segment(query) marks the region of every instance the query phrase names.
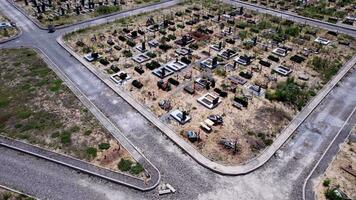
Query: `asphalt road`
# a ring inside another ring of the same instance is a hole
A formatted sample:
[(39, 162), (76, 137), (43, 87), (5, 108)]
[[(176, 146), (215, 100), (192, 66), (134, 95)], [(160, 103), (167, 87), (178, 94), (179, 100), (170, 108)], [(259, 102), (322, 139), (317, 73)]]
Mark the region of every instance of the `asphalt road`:
[[(234, 177), (218, 175), (202, 167), (186, 155), (159, 131), (84, 67), (57, 44), (55, 38), (65, 30), (50, 34), (40, 30), (25, 17), (3, 0), (0, 5), (0, 9), (13, 19), (17, 24), (23, 28), (23, 35), (18, 39), (0, 46), (6, 47), (26, 45), (39, 47), (73, 82), (146, 156), (162, 172), (162, 182), (167, 182), (177, 189), (177, 193), (159, 197), (157, 190), (144, 193), (82, 174), (68, 168), (0, 147), (0, 184), (13, 188), (43, 199), (182, 199), (247, 199), (251, 200), (272, 199), (301, 199), (303, 183), (310, 170), (314, 165), (356, 105), (356, 72), (351, 73), (331, 92), (317, 109), (312, 113), (289, 141), (262, 167), (256, 171), (247, 175)], [(97, 20), (89, 23), (96, 24)], [(86, 26), (89, 24), (83, 24), (79, 26)]]

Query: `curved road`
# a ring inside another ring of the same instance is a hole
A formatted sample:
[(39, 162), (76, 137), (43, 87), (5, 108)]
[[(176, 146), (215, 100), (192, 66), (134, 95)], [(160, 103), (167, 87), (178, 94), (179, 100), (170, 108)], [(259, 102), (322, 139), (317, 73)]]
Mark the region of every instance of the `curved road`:
[[(159, 131), (76, 60), (68, 55), (56, 42), (55, 38), (63, 33), (66, 29), (50, 34), (39, 29), (23, 15), (3, 0), (0, 6), (0, 10), (8, 15), (23, 29), (23, 34), (20, 38), (0, 46), (1, 47), (10, 47), (23, 45), (34, 46), (41, 49), (71, 80), (89, 99), (96, 106), (129, 138), (162, 173), (162, 181), (167, 182), (177, 189), (177, 193), (159, 197), (156, 190), (143, 193), (87, 175), (79, 173), (74, 170), (4, 148), (0, 146), (0, 185), (4, 185), (43, 199), (168, 199), (277, 199), (302, 199), (302, 187), (305, 179), (321, 155), (356, 105), (356, 72), (350, 72), (337, 87), (333, 89), (318, 107), (298, 129), (293, 137), (278, 151), (274, 157), (258, 170), (244, 176), (230, 177), (218, 175), (202, 167), (186, 155)], [(68, 29), (91, 25), (105, 21), (104, 19), (79, 25)], [(141, 11), (134, 11), (133, 14)]]

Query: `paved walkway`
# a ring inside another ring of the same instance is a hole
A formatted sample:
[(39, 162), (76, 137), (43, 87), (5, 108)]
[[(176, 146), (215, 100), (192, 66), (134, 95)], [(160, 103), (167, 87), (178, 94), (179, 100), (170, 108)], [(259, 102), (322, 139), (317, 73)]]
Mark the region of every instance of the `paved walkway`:
[(349, 70), (349, 69), (355, 65), (356, 61), (356, 56), (354, 57), (342, 67), (337, 75), (328, 83), (319, 92), (301, 112), (295, 117), (287, 128), (283, 130), (281, 134), (276, 139), (272, 145), (270, 146), (257, 157), (241, 165), (235, 166), (226, 166), (212, 161), (203, 155), (190, 144), (188, 143), (154, 115), (147, 107), (141, 104), (126, 92), (122, 90), (114, 83), (110, 79), (107, 75), (101, 72), (98, 68), (94, 67), (80, 56), (77, 54), (66, 45), (65, 45), (61, 35), (56, 41), (79, 61), (126, 101), (165, 134), (195, 160), (202, 165), (207, 168), (218, 173), (226, 175), (240, 175), (249, 173), (260, 167), (270, 159), (274, 154), (288, 139), (293, 133), (318, 105)]

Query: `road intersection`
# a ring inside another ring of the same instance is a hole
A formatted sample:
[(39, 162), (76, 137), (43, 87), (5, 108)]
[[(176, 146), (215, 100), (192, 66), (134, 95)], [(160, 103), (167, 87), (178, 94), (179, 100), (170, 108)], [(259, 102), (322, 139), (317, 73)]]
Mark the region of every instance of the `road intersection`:
[[(306, 119), (289, 140), (266, 164), (256, 171), (243, 176), (231, 177), (218, 175), (197, 164), (192, 158), (186, 155), (155, 127), (85, 67), (74, 58), (69, 55), (56, 41), (57, 37), (74, 29), (100, 24), (117, 18), (157, 9), (172, 5), (179, 1), (174, 1), (140, 9), (77, 25), (60, 30), (53, 34), (49, 34), (45, 31), (40, 29), (8, 3), (4, 1), (0, 6), (1, 11), (6, 14), (22, 28), (22, 36), (10, 42), (1, 45), (1, 47), (13, 47), (26, 46), (39, 48), (71, 81), (86, 97), (96, 107), (141, 151), (161, 172), (162, 182), (170, 182), (179, 192), (169, 196), (162, 197), (162, 199), (285, 199), (301, 199), (304, 180), (327, 147), (347, 119), (356, 104), (356, 77), (356, 73), (353, 69), (328, 95), (310, 116)], [(0, 163), (6, 163), (0, 167), (0, 185), (5, 185), (43, 199), (151, 199), (158, 198), (158, 193), (154, 191), (142, 193), (119, 185), (104, 181), (98, 178), (79, 173), (71, 169), (8, 149), (0, 147), (2, 154)]]

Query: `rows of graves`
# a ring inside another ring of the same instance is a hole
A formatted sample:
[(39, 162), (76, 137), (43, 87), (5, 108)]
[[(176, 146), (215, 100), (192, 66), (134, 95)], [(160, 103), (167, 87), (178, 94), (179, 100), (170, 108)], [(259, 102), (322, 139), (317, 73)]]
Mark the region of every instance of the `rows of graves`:
[[(294, 115), (297, 111), (293, 106), (271, 101), (265, 98), (266, 92), (275, 89), (278, 84), (293, 77), (300, 86), (314, 88), (320, 83), (320, 77), (317, 72), (307, 67), (308, 61), (323, 50), (327, 49), (340, 53), (342, 49), (331, 47), (336, 43), (335, 36), (325, 33), (306, 34), (305, 38), (290, 37), (276, 38), (282, 20), (278, 22), (271, 22), (273, 27), (264, 28), (255, 33), (242, 25), (256, 26), (271, 18), (257, 14), (240, 7), (227, 7), (223, 10), (202, 7), (203, 6), (179, 6), (168, 10), (159, 17), (153, 14), (134, 18), (135, 25), (111, 26), (108, 30), (89, 34), (84, 38), (79, 34), (72, 42), (72, 47), (81, 52), (86, 51), (84, 56), (86, 60), (103, 69), (120, 88), (124, 89), (183, 137), (190, 141), (205, 154), (222, 154), (235, 160), (230, 162), (240, 162), (253, 156), (255, 151), (265, 148), (289, 121), (286, 117), (274, 120), (274, 116), (264, 114), (266, 110), (281, 110)], [(248, 32), (248, 37), (244, 36), (243, 32)], [(350, 48), (346, 44), (343, 48)]]

